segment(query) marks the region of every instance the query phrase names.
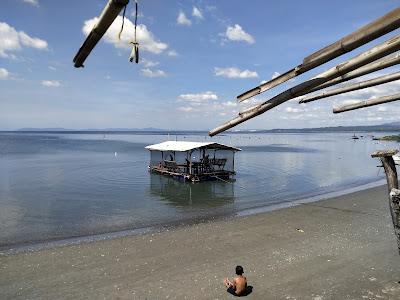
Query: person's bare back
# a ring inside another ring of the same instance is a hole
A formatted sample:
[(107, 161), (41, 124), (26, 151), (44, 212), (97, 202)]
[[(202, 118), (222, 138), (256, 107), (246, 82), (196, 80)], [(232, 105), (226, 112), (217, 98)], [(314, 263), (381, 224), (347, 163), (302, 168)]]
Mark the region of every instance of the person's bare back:
[(225, 286), (228, 288), (228, 292), (234, 295), (239, 296), (247, 294), (247, 281), (246, 277), (242, 275), (244, 271), (243, 270), (242, 266), (237, 266), (236, 269), (236, 274), (237, 276), (233, 279), (232, 283), (227, 277), (224, 281)]

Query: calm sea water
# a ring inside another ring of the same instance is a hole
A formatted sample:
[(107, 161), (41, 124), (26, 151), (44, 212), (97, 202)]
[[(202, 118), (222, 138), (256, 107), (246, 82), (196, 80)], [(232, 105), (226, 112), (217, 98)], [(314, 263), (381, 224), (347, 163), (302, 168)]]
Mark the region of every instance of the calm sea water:
[[(231, 134), (218, 137), (212, 140), (242, 148), (235, 158), (236, 181), (229, 183), (218, 181), (192, 184), (178, 182), (172, 179), (148, 172), (149, 152), (143, 148), (147, 145), (167, 140), (167, 135), (125, 134), (86, 134), (0, 133), (0, 248), (8, 248), (23, 244), (110, 232), (191, 221), (222, 215), (233, 215), (242, 211), (313, 196), (373, 182), (384, 178), (383, 170), (378, 174), (378, 162), (369, 156), (373, 151), (391, 146), (398, 147), (394, 142), (381, 144), (364, 133), (364, 138), (354, 141), (349, 133), (265, 134)], [(201, 135), (178, 135), (177, 140), (206, 141), (211, 139)]]

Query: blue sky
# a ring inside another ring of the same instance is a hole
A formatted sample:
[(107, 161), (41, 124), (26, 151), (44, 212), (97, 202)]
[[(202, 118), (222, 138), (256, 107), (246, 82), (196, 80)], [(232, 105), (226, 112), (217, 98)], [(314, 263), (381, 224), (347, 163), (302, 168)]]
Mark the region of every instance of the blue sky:
[[(125, 26), (121, 41), (117, 40), (120, 17), (85, 62), (85, 68), (77, 69), (73, 67), (72, 59), (105, 5), (107, 0), (63, 1), (37, 0), (2, 0), (0, 6), (0, 131), (27, 127), (102, 128), (135, 128), (154, 127), (168, 129), (208, 130), (236, 116), (239, 110), (271, 96), (373, 46), (379, 42), (398, 34), (398, 30), (386, 35), (382, 38), (303, 75), (244, 104), (238, 104), (235, 100), (236, 96), (278, 73), (282, 73), (301, 63), (304, 57), (348, 34), (356, 29), (393, 9), (398, 5), (397, 1), (238, 1), (234, 0), (216, 1), (191, 0), (183, 1), (139, 0), (139, 37), (141, 61), (139, 65), (129, 63), (128, 59), (130, 51), (128, 43), (133, 37), (132, 29), (134, 0), (128, 5)], [(332, 115), (332, 107), (342, 103), (395, 93), (400, 86), (399, 81), (385, 85), (304, 105), (291, 101), (237, 127), (263, 129), (375, 124), (397, 121), (400, 111), (399, 102), (337, 115)], [(371, 76), (398, 71), (398, 66)]]

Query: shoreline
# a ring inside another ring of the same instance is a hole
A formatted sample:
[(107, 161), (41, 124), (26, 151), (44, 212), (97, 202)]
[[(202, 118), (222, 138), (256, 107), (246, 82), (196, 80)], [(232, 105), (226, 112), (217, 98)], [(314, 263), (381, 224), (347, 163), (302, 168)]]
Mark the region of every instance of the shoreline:
[(88, 298), (153, 299), (232, 299), (222, 286), (223, 277), (232, 276), (234, 265), (242, 264), (250, 284), (255, 288), (248, 299), (395, 299), (400, 296), (400, 274), (399, 257), (388, 206), (386, 185), (315, 202), (301, 203), (295, 206), (258, 214), (184, 226), (161, 232), (132, 236), (30, 252), (0, 256), (0, 298), (26, 299), (65, 299)]
[(204, 223), (230, 219), (266, 213), (273, 211), (292, 207), (303, 204), (316, 202), (327, 199), (345, 195), (375, 187), (381, 186), (386, 184), (386, 180), (382, 179), (355, 186), (347, 186), (342, 189), (327, 192), (308, 197), (272, 204), (262, 205), (257, 207), (249, 208), (237, 211), (232, 214), (210, 215), (194, 219), (172, 221), (168, 223), (137, 228), (119, 230), (108, 232), (86, 235), (41, 241), (24, 243), (12, 245), (7, 245), (0, 247), (0, 255), (11, 255), (20, 253), (38, 251), (55, 248), (96, 242), (100, 241), (132, 236), (155, 233), (171, 230), (184, 226), (189, 226)]

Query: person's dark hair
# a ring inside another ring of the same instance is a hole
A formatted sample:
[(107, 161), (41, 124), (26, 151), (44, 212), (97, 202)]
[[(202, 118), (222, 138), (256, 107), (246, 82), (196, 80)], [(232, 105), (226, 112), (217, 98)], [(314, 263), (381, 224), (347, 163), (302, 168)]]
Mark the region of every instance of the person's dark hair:
[(242, 266), (236, 266), (236, 269), (235, 270), (237, 275), (242, 275), (244, 273), (243, 268)]

